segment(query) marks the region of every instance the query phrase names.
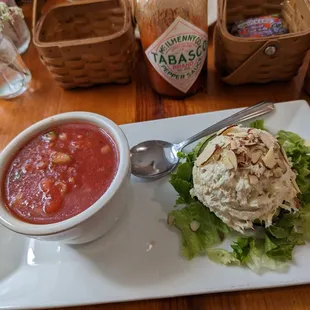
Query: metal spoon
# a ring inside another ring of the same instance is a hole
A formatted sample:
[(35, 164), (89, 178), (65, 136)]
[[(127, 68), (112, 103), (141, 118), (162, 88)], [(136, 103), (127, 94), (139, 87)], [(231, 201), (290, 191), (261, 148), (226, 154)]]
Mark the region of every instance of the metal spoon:
[(179, 161), (177, 154), (179, 152), (186, 146), (206, 136), (214, 133), (221, 129), (239, 122), (243, 122), (250, 119), (266, 114), (274, 110), (274, 104), (271, 102), (260, 102), (253, 106), (242, 110), (231, 116), (219, 122), (196, 134), (188, 139), (176, 144), (164, 141), (154, 140), (142, 142), (131, 148), (131, 164), (132, 174), (138, 177), (146, 179), (155, 179), (160, 178), (170, 173), (175, 168)]

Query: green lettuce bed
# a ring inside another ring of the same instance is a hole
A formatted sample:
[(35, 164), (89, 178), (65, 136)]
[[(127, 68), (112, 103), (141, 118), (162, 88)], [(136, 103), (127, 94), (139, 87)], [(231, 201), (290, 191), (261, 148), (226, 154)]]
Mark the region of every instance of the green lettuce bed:
[[(192, 179), (192, 169), (195, 161), (212, 137), (205, 138), (189, 153), (180, 153), (181, 162), (175, 173), (171, 175), (170, 182), (179, 195), (176, 201), (178, 208), (170, 212), (168, 216), (168, 225), (176, 227), (181, 233), (182, 255), (188, 259), (192, 259), (198, 255), (207, 255), (209, 259), (215, 262), (227, 265), (240, 265), (247, 266), (256, 273), (265, 268), (275, 270), (283, 267), (292, 261), (295, 247), (303, 245), (310, 239), (310, 147), (305, 146), (305, 141), (295, 133), (282, 130), (277, 135), (278, 140), (285, 150), (292, 163), (292, 168), (297, 172), (297, 183), (302, 193), (299, 198), (300, 202), (300, 212), (291, 213), (283, 210), (274, 218), (273, 225), (267, 228), (260, 226), (250, 235), (243, 235), (231, 230), (213, 213), (190, 195), (190, 190), (193, 186)], [(216, 247), (227, 237), (233, 240), (230, 251)], [(259, 120), (251, 123), (251, 127), (265, 130), (263, 121)]]

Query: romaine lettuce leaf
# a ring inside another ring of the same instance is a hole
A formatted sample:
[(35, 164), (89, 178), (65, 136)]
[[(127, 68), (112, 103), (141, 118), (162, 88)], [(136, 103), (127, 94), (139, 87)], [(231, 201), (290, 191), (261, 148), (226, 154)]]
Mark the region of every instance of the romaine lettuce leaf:
[(280, 213), (274, 222), (273, 225), (265, 229), (265, 254), (270, 258), (280, 262), (285, 262), (292, 259), (292, 253), (295, 246), (304, 244), (304, 236), (298, 231), (300, 223), (300, 212), (289, 212), (282, 209)]
[(301, 213), (302, 226), (302, 230), (304, 237), (305, 240), (310, 241), (310, 203), (309, 203), (302, 208)]
[(175, 173), (170, 175), (170, 182), (179, 195), (179, 196), (176, 202), (177, 206), (178, 204), (191, 203), (193, 200), (190, 194), (190, 190), (193, 186), (192, 181), (192, 164), (191, 162), (187, 160), (187, 161), (180, 164), (177, 168)]
[(275, 225), (272, 225), (266, 229), (272, 236), (278, 239), (285, 238), (286, 238), (290, 235), (292, 228), (288, 228), (286, 229), (282, 227), (279, 227)]
[(284, 149), (287, 155), (292, 162), (293, 168), (296, 172), (297, 176), (296, 181), (302, 193), (301, 197), (301, 202), (305, 204), (310, 202), (310, 147), (306, 146), (304, 141), (301, 137), (294, 133), (282, 130), (278, 132), (278, 140)]
[(269, 234), (265, 234), (265, 240), (264, 249), (265, 253), (266, 253), (272, 250), (277, 248), (278, 246), (278, 245), (274, 243), (268, 235)]
[(171, 184), (178, 193), (179, 195), (179, 199), (178, 197), (177, 202), (183, 201), (186, 203), (191, 203), (193, 200), (190, 194), (190, 190), (192, 187), (192, 186), (191, 182), (175, 177), (176, 178), (171, 178), (170, 182)]
[(172, 173), (170, 177), (170, 182), (179, 195), (176, 201), (176, 205), (189, 204), (196, 201), (190, 196), (190, 190), (193, 186), (192, 179), (192, 170), (196, 159), (206, 146), (213, 136), (209, 136), (211, 137), (206, 137), (202, 139), (190, 153), (178, 152), (178, 156), (182, 162), (178, 166), (175, 173)]
[(292, 252), (295, 246), (294, 244), (284, 244), (279, 246), (278, 246), (275, 248), (270, 250), (266, 253), (269, 258), (272, 258), (278, 261), (282, 261), (284, 262), (290, 260), (292, 260)]
[[(237, 239), (231, 246), (233, 249), (233, 253), (222, 249), (216, 248), (208, 249), (207, 252), (209, 259), (217, 263), (228, 265), (241, 265), (246, 266), (256, 273), (266, 270), (279, 270), (288, 265), (283, 258), (289, 256), (291, 253), (291, 249), (287, 249), (283, 246), (284, 247), (279, 248), (268, 239), (258, 239), (251, 237), (243, 237)], [(268, 251), (268, 252), (273, 251), (271, 256), (266, 254), (266, 246)], [(279, 250), (275, 251), (276, 247)], [(280, 260), (278, 256), (281, 258)]]
[[(191, 259), (197, 255), (205, 253), (207, 249), (221, 242), (223, 238), (224, 234), (228, 230), (225, 224), (216, 217), (207, 207), (203, 206), (200, 202), (196, 201), (179, 210), (174, 210), (169, 213), (169, 217), (174, 219), (172, 225), (176, 226), (181, 231), (182, 245), (182, 253), (186, 258)], [(198, 228), (194, 230), (190, 225), (194, 222), (199, 224)]]
[(253, 128), (264, 130), (266, 130), (266, 129), (264, 125), (264, 120), (256, 120), (250, 123), (250, 127)]
[(183, 162), (185, 163), (181, 163), (177, 168), (176, 172), (176, 176), (180, 179), (184, 180), (185, 181), (191, 182), (192, 176), (192, 167), (191, 163), (187, 162)]
[(240, 238), (231, 246), (233, 249), (233, 254), (238, 258), (241, 263), (249, 268), (254, 272), (258, 273), (265, 269), (275, 270), (280, 269), (285, 265), (282, 262), (285, 260), (280, 260), (276, 257), (269, 256), (266, 252), (274, 251), (278, 247), (269, 239), (259, 239), (251, 237), (246, 238)]
[(238, 260), (242, 263), (244, 263), (247, 259), (249, 254), (250, 248), (250, 244), (253, 240), (253, 237), (241, 237), (232, 243), (231, 247), (233, 250), (233, 252)]
[(281, 269), (286, 266), (287, 266), (287, 264), (281, 261), (270, 256), (265, 253), (264, 240), (260, 239), (253, 239), (250, 243), (250, 247), (245, 264), (245, 265), (249, 268), (254, 272), (259, 273), (267, 269), (272, 270), (277, 270)]
[(287, 131), (281, 130), (280, 130), (277, 135), (277, 138), (279, 142), (284, 148), (286, 152), (292, 153), (297, 150), (301, 150), (301, 151), (306, 148), (304, 139), (303, 139), (298, 135), (295, 133)]
[(240, 265), (240, 262), (233, 253), (227, 251), (223, 249), (217, 248), (211, 248), (207, 250), (207, 252), (208, 258), (216, 263), (227, 265), (235, 264), (236, 265)]
[(300, 208), (299, 217), (301, 229), (297, 234), (296, 232), (292, 235), (290, 235), (290, 239), (295, 239), (295, 244), (303, 244), (305, 239), (306, 240), (310, 241), (310, 147), (305, 145), (305, 141), (301, 137), (294, 133), (282, 130), (278, 134), (278, 141), (283, 147), (287, 155), (292, 163), (292, 167), (296, 172), (297, 176), (296, 181), (301, 191), (300, 200), (301, 204)]

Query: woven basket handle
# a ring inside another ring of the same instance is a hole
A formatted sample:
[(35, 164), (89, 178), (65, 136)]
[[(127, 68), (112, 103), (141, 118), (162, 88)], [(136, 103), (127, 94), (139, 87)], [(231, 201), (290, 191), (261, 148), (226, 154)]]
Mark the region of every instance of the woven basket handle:
[(32, 27), (32, 31), (34, 34), (37, 23), (41, 16), (42, 9), (45, 2), (45, 0), (33, 0), (33, 12)]

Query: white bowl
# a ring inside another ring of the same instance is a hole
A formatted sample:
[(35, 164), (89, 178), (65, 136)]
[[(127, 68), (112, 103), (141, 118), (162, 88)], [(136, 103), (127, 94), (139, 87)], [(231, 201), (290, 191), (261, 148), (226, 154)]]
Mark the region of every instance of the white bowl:
[(115, 177), (107, 191), (92, 205), (84, 211), (71, 218), (52, 224), (31, 224), (20, 220), (10, 213), (5, 206), (2, 185), (0, 194), (0, 223), (9, 229), (17, 233), (30, 237), (46, 241), (60, 241), (71, 244), (79, 244), (92, 241), (100, 237), (109, 231), (114, 226), (125, 210), (130, 192), (130, 153), (127, 140), (121, 129), (114, 123), (110, 120), (100, 115), (86, 112), (71, 112), (53, 116), (45, 119), (31, 126), (22, 132), (9, 143), (0, 155), (0, 180), (3, 185), (6, 169), (17, 151), (38, 134), (47, 129), (61, 124), (78, 122), (92, 124), (104, 129), (113, 139), (117, 146), (119, 154), (119, 166)]

